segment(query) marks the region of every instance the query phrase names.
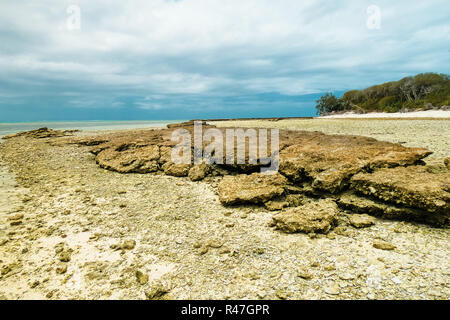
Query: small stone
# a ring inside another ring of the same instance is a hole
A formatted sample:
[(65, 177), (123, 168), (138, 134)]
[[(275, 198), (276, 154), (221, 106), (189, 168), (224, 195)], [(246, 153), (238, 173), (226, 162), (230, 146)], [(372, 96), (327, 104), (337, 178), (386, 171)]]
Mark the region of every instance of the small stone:
[(199, 248), (201, 247), (201, 243), (199, 242), (195, 242), (193, 245), (193, 247), (198, 249)]
[(311, 274), (307, 268), (303, 267), (302, 267), (297, 270), (297, 275), (301, 278), (307, 280), (312, 279), (313, 275)]
[(9, 221), (14, 221), (22, 219), (24, 216), (24, 215), (20, 213), (16, 213), (18, 214), (10, 215), (8, 218)]
[(209, 249), (207, 246), (205, 246), (201, 248), (199, 252), (199, 255), (203, 255), (207, 253)]
[(65, 263), (61, 263), (61, 264), (57, 266), (56, 271), (56, 273), (61, 274), (62, 274), (66, 273), (67, 269), (67, 264)]
[(385, 241), (377, 240), (372, 243), (373, 247), (378, 249), (385, 250), (393, 250), (397, 247)]
[(227, 254), (231, 252), (229, 248), (224, 248), (220, 250), (219, 253), (220, 254)]
[(340, 274), (339, 277), (341, 280), (352, 280), (356, 278), (353, 274), (347, 273), (343, 273), (345, 274)]
[(280, 299), (280, 300), (284, 300), (288, 299), (288, 297), (286, 293), (280, 290), (277, 290), (275, 293), (276, 297)]
[(223, 246), (223, 242), (219, 240), (215, 239), (214, 240), (210, 240), (207, 244), (208, 247), (213, 248), (221, 248)]
[(164, 286), (160, 283), (155, 283), (145, 294), (148, 300), (158, 300), (163, 298), (163, 296), (167, 294), (169, 290)]
[(136, 244), (137, 243), (133, 240), (125, 240), (122, 245), (121, 248), (125, 250), (131, 250), (135, 248)]
[(333, 284), (325, 288), (325, 293), (332, 295), (337, 295), (341, 292), (340, 291), (339, 287), (337, 283), (333, 283)]
[(328, 265), (324, 267), (324, 270), (327, 271), (332, 271), (336, 270), (335, 266), (333, 265)]
[(260, 255), (264, 254), (265, 250), (262, 248), (256, 248), (255, 250), (254, 248), (254, 253)]
[(55, 253), (57, 254), (62, 252), (64, 249), (65, 244), (63, 242), (59, 242), (61, 243), (56, 244), (54, 248), (55, 249)]
[(149, 278), (148, 274), (144, 274), (144, 273), (138, 270), (136, 272), (136, 277), (139, 284), (143, 285), (147, 283), (149, 279)]
[(62, 262), (69, 262), (71, 259), (71, 252), (68, 250), (63, 250), (59, 255), (59, 260)]
[(3, 265), (5, 266), (2, 266), (1, 271), (1, 275), (6, 275), (8, 273), (12, 270), (11, 266), (7, 265)]
[(371, 226), (375, 224), (375, 219), (372, 217), (366, 214), (354, 214), (350, 216), (349, 219), (350, 224), (356, 228), (365, 228)]

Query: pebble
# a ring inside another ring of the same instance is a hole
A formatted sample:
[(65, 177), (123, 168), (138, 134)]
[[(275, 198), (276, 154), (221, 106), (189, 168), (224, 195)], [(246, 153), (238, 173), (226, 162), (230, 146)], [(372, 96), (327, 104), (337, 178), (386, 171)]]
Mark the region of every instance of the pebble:
[(67, 264), (65, 263), (61, 263), (61, 264), (57, 266), (56, 271), (56, 273), (61, 274), (62, 274), (66, 273), (67, 269)]
[(302, 267), (297, 270), (297, 275), (301, 278), (307, 280), (309, 280), (313, 278), (313, 276), (306, 267)]
[(164, 286), (160, 283), (157, 283), (153, 285), (152, 286), (145, 294), (148, 300), (156, 300), (160, 299), (170, 291)]
[(325, 288), (325, 293), (332, 295), (338, 295), (340, 293), (340, 289), (337, 283), (335, 283)]
[(373, 247), (378, 249), (385, 250), (393, 250), (397, 247), (388, 242), (379, 240), (377, 240), (372, 243)]
[(144, 273), (138, 270), (137, 270), (135, 275), (136, 275), (137, 280), (139, 284), (143, 285), (147, 283), (149, 279), (149, 278), (148, 274), (144, 274)]
[(375, 218), (366, 214), (352, 214), (349, 218), (349, 220), (350, 224), (356, 228), (365, 228), (371, 226), (375, 224)]
[(122, 245), (121, 248), (125, 250), (131, 250), (135, 248), (136, 244), (137, 243), (133, 240), (125, 240)]

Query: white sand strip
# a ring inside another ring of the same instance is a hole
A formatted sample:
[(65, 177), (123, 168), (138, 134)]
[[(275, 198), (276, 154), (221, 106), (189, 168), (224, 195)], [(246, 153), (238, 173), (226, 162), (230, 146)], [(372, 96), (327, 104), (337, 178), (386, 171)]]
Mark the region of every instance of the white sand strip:
[(373, 113), (359, 114), (351, 112), (347, 113), (324, 116), (318, 118), (327, 119), (352, 118), (450, 118), (450, 111), (440, 110), (428, 110), (426, 111), (405, 112), (403, 113), (398, 112), (396, 113)]

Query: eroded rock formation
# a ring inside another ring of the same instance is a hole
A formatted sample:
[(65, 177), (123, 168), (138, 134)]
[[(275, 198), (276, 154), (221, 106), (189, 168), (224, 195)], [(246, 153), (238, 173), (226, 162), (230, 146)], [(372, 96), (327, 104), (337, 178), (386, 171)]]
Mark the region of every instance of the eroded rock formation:
[[(223, 150), (222, 164), (193, 163), (179, 164), (173, 162), (172, 153), (178, 141), (172, 141), (173, 130), (182, 129), (193, 137), (194, 129), (193, 122), (170, 125), (165, 129), (124, 131), (90, 137), (68, 137), (62, 142), (90, 146), (99, 167), (122, 173), (147, 173), (158, 172), (179, 177), (187, 177), (194, 182), (210, 177), (223, 177), (218, 184), (218, 199), (225, 205), (248, 204), (260, 204), (270, 211), (279, 211), (274, 220), (275, 227), (286, 232), (328, 232), (334, 224), (338, 209), (353, 213), (368, 214), (387, 218), (415, 220), (441, 226), (447, 225), (450, 214), (450, 200), (449, 191), (450, 179), (448, 160), (438, 166), (424, 166), (421, 160), (432, 153), (425, 148), (413, 148), (360, 136), (328, 135), (318, 132), (290, 131), (279, 131), (279, 172), (274, 174), (259, 173), (263, 156), (258, 154), (256, 163), (248, 164), (250, 146), (245, 147), (246, 164), (226, 164), (225, 158), (231, 153), (237, 154), (237, 146), (232, 150)], [(21, 133), (7, 137), (60, 137), (72, 133), (40, 129), (33, 132)], [(213, 128), (225, 134), (226, 128), (217, 128), (203, 123), (203, 130)], [(202, 152), (210, 141), (202, 141), (202, 150), (190, 149), (192, 160), (194, 151)]]
[(321, 199), (323, 200), (313, 201), (302, 206), (286, 209), (273, 217), (273, 225), (275, 228), (287, 233), (303, 232), (304, 233), (327, 233), (336, 224), (339, 211), (334, 201), (330, 199)]
[(72, 136), (74, 132), (76, 132), (79, 130), (53, 130), (46, 127), (45, 127), (29, 131), (21, 132), (4, 136), (3, 139), (9, 139), (17, 137), (42, 138), (59, 137), (69, 136)]

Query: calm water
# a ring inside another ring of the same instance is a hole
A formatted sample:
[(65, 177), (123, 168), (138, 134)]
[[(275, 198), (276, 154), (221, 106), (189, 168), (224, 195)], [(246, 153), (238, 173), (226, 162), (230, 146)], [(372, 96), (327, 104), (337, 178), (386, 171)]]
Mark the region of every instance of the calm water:
[(46, 127), (53, 129), (74, 129), (87, 131), (96, 130), (112, 130), (131, 129), (155, 127), (163, 127), (170, 123), (176, 123), (185, 121), (187, 120), (156, 120), (152, 121), (91, 121), (69, 122), (38, 122), (16, 123), (0, 123), (0, 137), (8, 134), (31, 130)]

